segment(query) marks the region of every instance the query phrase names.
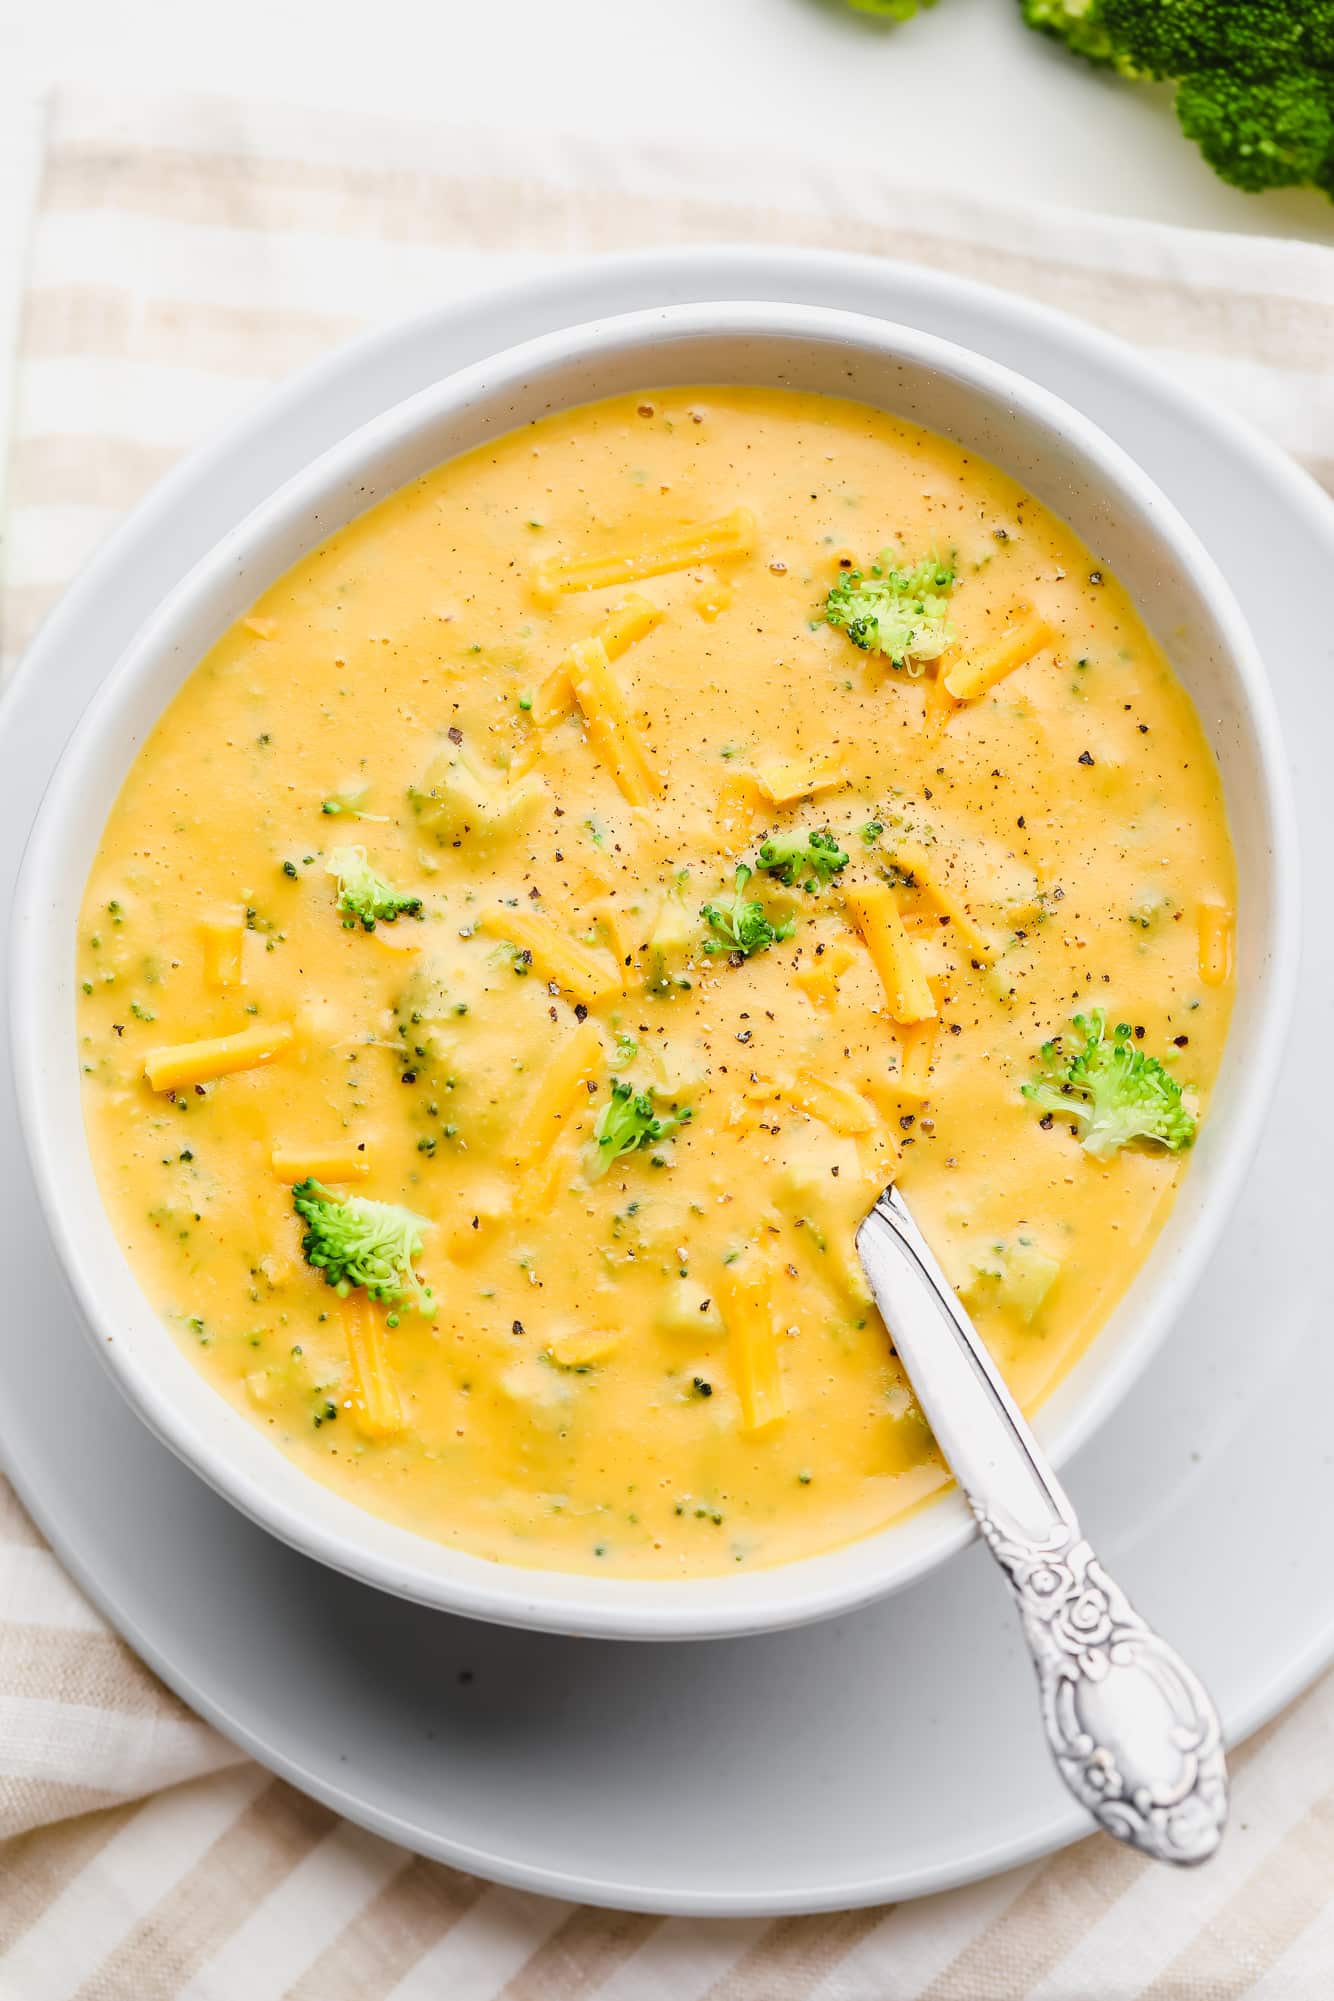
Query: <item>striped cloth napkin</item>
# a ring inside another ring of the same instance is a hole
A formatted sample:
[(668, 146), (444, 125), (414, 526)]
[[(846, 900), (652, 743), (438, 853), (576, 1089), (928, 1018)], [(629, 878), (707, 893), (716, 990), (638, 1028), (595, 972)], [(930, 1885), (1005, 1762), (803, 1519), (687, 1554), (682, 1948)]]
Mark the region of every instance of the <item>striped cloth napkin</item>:
[[(83, 559), (167, 466), (278, 378), (363, 329), (589, 251), (722, 240), (861, 248), (980, 278), (1076, 313), (1149, 348), (1161, 363), (1251, 417), (1334, 489), (1334, 255), (1311, 246), (933, 198), (837, 165), (424, 129), (213, 102), (126, 104), (62, 97), (0, 118), (0, 427), (8, 427), (0, 660), (10, 664)], [(482, 1884), (365, 1834), (244, 1759), (159, 1684), (81, 1598), (0, 1481), (0, 1998), (11, 2001), (498, 2001), (975, 2001), (1324, 1996), (1334, 1974), (1334, 1676), (1312, 1690), (1237, 1755), (1235, 1828), (1219, 1860), (1195, 1877), (1176, 1879), (1099, 1839), (978, 1886), (903, 1907), (788, 1920), (700, 1922), (597, 1912)]]

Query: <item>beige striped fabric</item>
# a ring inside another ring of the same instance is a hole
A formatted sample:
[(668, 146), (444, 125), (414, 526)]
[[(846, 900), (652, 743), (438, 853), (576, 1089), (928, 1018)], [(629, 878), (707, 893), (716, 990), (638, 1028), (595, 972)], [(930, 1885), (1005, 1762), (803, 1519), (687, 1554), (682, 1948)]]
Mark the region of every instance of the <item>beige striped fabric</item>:
[[(858, 248), (942, 267), (1058, 305), (1149, 348), (1163, 364), (1262, 425), (1334, 488), (1334, 256), (1310, 246), (932, 199), (838, 164), (718, 156), (337, 120), (234, 103), (125, 103), (66, 98), (0, 118), (0, 425), (7, 433), (0, 665), (10, 665), (81, 561), (167, 466), (283, 376), (360, 330), (591, 251), (723, 240)], [(1317, 1686), (1238, 1755), (1236, 1826), (1219, 1860), (1196, 1878), (1168, 1878), (1100, 1839), (992, 1881), (914, 1905), (799, 1919), (700, 1922), (591, 1911), (491, 1886), (419, 1859), (355, 1828), (245, 1761), (156, 1682), (83, 1600), (0, 1483), (0, 2001), (577, 2001), (1145, 2001), (1305, 2001), (1334, 1989), (1334, 1677)]]

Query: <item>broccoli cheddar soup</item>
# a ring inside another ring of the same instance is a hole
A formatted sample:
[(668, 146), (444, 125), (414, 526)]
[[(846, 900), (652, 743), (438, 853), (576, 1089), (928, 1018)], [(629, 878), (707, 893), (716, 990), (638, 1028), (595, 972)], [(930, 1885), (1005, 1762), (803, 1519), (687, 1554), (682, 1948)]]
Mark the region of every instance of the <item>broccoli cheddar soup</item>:
[(87, 1127), (105, 1201), (143, 1289), (209, 1381), (315, 1478), (409, 1529), (494, 1560), (636, 1576), (723, 1573), (807, 1556), (880, 1528), (942, 1488), (947, 1475), (858, 1270), (853, 1231), (882, 1186), (896, 1179), (1026, 1407), (1068, 1369), (1128, 1284), (1168, 1212), (1218, 1067), (1230, 1013), (1233, 868), (1218, 771), (1190, 701), (1116, 580), (1067, 528), (993, 466), (881, 411), (792, 391), (656, 390), (552, 416), (433, 471), (334, 535), (277, 582), (192, 673), (137, 756), (90, 872), (76, 947)]

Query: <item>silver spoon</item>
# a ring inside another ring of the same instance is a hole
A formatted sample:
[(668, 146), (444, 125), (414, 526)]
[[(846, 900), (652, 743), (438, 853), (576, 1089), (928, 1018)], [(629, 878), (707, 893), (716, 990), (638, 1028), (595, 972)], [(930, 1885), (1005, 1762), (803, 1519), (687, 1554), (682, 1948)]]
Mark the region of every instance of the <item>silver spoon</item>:
[(1228, 1782), (1219, 1721), (1210, 1698), (1189, 1667), (1141, 1618), (1083, 1538), (1074, 1510), (899, 1194), (891, 1187), (881, 1196), (857, 1232), (857, 1246), (870, 1288), (907, 1370), (914, 1391), (990, 1550), (1010, 1581), (1036, 1670), (1044, 1724), (1057, 1767), (1070, 1792), (1106, 1831), (1153, 1858), (1181, 1865), (1206, 1860), (1219, 1845), (1228, 1811)]

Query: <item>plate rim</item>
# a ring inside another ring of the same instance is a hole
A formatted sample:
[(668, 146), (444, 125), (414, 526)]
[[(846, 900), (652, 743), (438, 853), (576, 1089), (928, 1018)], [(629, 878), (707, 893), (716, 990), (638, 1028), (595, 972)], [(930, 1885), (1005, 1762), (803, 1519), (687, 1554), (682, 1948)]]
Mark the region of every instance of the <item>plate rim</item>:
[[(1161, 392), (1165, 372), (1140, 350), (1063, 312), (928, 266), (844, 252), (723, 244), (572, 259), (554, 271), (473, 292), (359, 336), (261, 396), (235, 421), (191, 452), (146, 494), (76, 578), (43, 623), (0, 699), (0, 738), (23, 702), (41, 695), (41, 664), (60, 644), (64, 627), (120, 562), (122, 547), (171, 510), (178, 490), (195, 485), (268, 423), (297, 385), (309, 396), (334, 379), (352, 376), (415, 335), (484, 311), (498, 319), (527, 308), (563, 314), (562, 301), (598, 284), (609, 290), (649, 277), (704, 282), (711, 271), (799, 272), (835, 287), (854, 279), (972, 302), (1015, 328), (1043, 327), (1123, 377), (1139, 378)], [(93, 1574), (48, 1511), (39, 1481), (29, 1481), (22, 1446), (9, 1439), (0, 1406), (0, 1444), (10, 1480), (55, 1553), (96, 1607), (189, 1707), (259, 1762), (358, 1824), (432, 1859), (535, 1893), (608, 1907), (693, 1916), (771, 1916), (852, 1908), (935, 1893), (1035, 1860), (1085, 1833), (1089, 1824), (1076, 1808), (1062, 1809), (1026, 1838), (1006, 1838), (937, 1865), (849, 1883), (808, 1896), (733, 1893), (709, 1888), (665, 1892), (532, 1865), (473, 1849), (363, 1801), (282, 1750), (216, 1700), (121, 1606), (115, 1585)], [(1172, 392), (1235, 457), (1256, 465), (1270, 484), (1334, 551), (1334, 502), (1302, 467), (1243, 420), (1190, 386), (1171, 381)], [(1240, 1742), (1299, 1694), (1334, 1657), (1333, 1599), (1323, 1622), (1290, 1660), (1274, 1667), (1234, 1718), (1228, 1741)], [(633, 309), (602, 300), (595, 313)], [(544, 319), (551, 331), (576, 320)]]

